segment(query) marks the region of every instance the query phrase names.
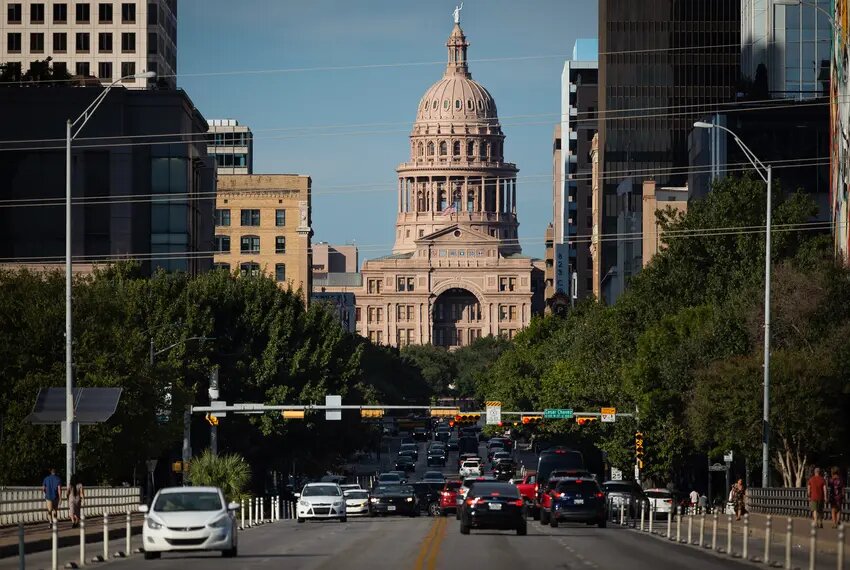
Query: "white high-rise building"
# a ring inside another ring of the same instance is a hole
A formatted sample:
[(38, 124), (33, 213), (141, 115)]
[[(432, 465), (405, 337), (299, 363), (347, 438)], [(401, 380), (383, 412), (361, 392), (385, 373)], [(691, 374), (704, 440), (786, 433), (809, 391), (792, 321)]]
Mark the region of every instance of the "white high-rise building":
[(177, 0), (113, 0), (83, 1), (23, 0), (15, 1), (3, 0), (4, 13), (0, 13), (0, 63), (9, 64), (26, 74), (32, 62), (50, 57), (54, 69), (64, 68), (72, 76), (95, 77), (105, 84), (126, 76), (147, 71), (157, 72), (157, 79), (138, 79), (124, 82), (125, 86), (141, 88), (152, 84), (176, 88)]
[(208, 120), (209, 135), (208, 155), (215, 158), (217, 174), (253, 174), (253, 143), (251, 130), (248, 126), (240, 125), (238, 121), (233, 119)]

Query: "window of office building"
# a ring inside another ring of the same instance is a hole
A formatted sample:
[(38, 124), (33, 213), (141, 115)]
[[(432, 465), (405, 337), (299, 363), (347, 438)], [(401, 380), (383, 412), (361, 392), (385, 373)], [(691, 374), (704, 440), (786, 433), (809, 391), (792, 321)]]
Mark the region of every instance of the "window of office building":
[(242, 254), (258, 254), (260, 251), (260, 238), (257, 236), (242, 236), (240, 242), (240, 250)]
[(44, 33), (30, 33), (30, 51), (33, 53), (44, 53)]
[(286, 236), (276, 236), (275, 241), (275, 254), (286, 254)]
[(228, 227), (231, 225), (231, 213), (229, 209), (215, 209), (215, 226)]
[(121, 62), (121, 77), (128, 77), (132, 76), (136, 74), (136, 66), (135, 62)]
[(258, 263), (249, 262), (240, 264), (240, 275), (244, 277), (248, 276), (255, 277), (260, 276), (260, 267)]
[(379, 279), (367, 279), (367, 294), (380, 294), (382, 289), (382, 281)]
[(216, 270), (220, 270), (230, 272), (230, 265), (229, 263), (221, 262), (217, 262), (213, 264), (213, 269)]
[(154, 54), (158, 53), (158, 34), (155, 32), (148, 32), (147, 39), (147, 54)]
[(284, 227), (286, 224), (286, 209), (277, 209), (275, 213), (275, 225), (278, 227)]
[(113, 67), (111, 62), (98, 62), (98, 78), (107, 80), (112, 79)]
[[(53, 52), (67, 52), (67, 33), (53, 33)], [(55, 69), (55, 63), (54, 65), (54, 71)]]
[(113, 7), (111, 3), (98, 3), (98, 23), (112, 23), (113, 17)]
[(76, 23), (90, 23), (90, 5), (87, 3), (77, 3), (76, 6)]
[(400, 276), (397, 279), (397, 291), (408, 291), (410, 292), (414, 291), (414, 277)]
[(53, 23), (58, 24), (67, 22), (68, 14), (68, 8), (66, 3), (57, 3), (53, 5)]
[(76, 75), (86, 77), (90, 76), (91, 73), (90, 68), (90, 64), (87, 62), (76, 62), (75, 67), (75, 71)]
[(516, 287), (516, 278), (512, 277), (499, 277), (499, 291), (515, 291)]
[(136, 33), (121, 33), (121, 45), (122, 53), (135, 53), (136, 45)]
[(16, 23), (21, 23), (22, 19), (22, 7), (21, 3), (9, 3), (7, 11), (7, 22), (11, 24)]
[[(129, 23), (135, 23), (136, 19), (136, 5), (133, 3), (122, 3), (122, 23), (126, 24)], [(157, 22), (148, 22), (152, 25)], [(155, 7), (157, 5), (151, 4)]]
[(35, 24), (39, 24), (44, 23), (45, 17), (45, 5), (42, 3), (33, 3), (30, 7), (30, 19), (31, 23)]
[(275, 278), (277, 282), (282, 282), (286, 280), (286, 267), (284, 263), (279, 263), (275, 265)]
[(148, 3), (148, 18), (147, 25), (152, 26), (157, 25), (158, 21), (158, 8), (157, 4), (153, 3)]
[(215, 235), (215, 251), (223, 253), (229, 253), (231, 245), (231, 240), (230, 236), (222, 235)]
[(7, 36), (7, 50), (13, 53), (17, 53), (21, 52), (21, 33), (9, 33)]
[(76, 33), (76, 52), (81, 53), (88, 53), (90, 50), (90, 33)]
[(67, 73), (67, 63), (61, 62), (53, 61), (52, 66), (53, 66), (54, 74), (57, 76), (65, 76)]
[(98, 33), (98, 51), (102, 53), (112, 53), (112, 33)]
[(241, 226), (260, 226), (260, 209), (241, 209)]
[[(187, 199), (179, 197), (188, 193), (191, 176), (191, 163), (187, 157), (153, 156), (151, 160), (151, 191), (153, 195), (167, 194), (176, 195), (173, 200), (158, 200), (151, 204), (151, 253), (174, 254), (185, 254), (190, 248), (190, 221), (192, 217)], [(189, 262), (187, 258), (173, 255), (152, 261), (153, 269), (162, 268), (168, 271), (187, 271)], [(163, 149), (158, 152), (168, 152)]]

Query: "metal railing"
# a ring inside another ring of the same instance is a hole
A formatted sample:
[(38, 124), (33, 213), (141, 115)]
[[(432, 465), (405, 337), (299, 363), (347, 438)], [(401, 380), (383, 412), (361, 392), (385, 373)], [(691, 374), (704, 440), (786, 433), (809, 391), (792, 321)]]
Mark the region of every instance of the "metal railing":
[[(0, 487), (0, 526), (8, 526), (23, 523), (47, 522), (47, 514), (42, 487), (22, 487)], [(129, 510), (135, 511), (141, 502), (141, 487), (85, 487), (82, 505), (82, 515), (89, 516), (125, 513)], [(67, 501), (63, 495), (60, 501), (58, 512), (59, 521), (70, 519)]]
[[(810, 518), (811, 514), (808, 496), (806, 488), (748, 488), (746, 495), (747, 511), (755, 513)], [(850, 522), (850, 490), (846, 490), (841, 513), (841, 520)], [(829, 507), (825, 504), (825, 510), (829, 512)]]

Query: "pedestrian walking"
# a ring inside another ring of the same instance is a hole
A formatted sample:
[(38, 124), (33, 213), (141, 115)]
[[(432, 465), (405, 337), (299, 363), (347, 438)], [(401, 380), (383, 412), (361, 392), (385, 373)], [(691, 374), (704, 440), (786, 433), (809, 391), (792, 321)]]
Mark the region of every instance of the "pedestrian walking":
[(740, 521), (745, 512), (746, 504), (745, 506), (746, 490), (743, 479), (739, 478), (733, 485), (730, 491), (729, 500), (733, 505), (736, 517), (736, 520)]
[(82, 504), (84, 497), (84, 492), (82, 483), (79, 480), (76, 475), (71, 477), (70, 485), (67, 490), (67, 499), (70, 517), (72, 522), (72, 528), (78, 528), (80, 521)]
[(831, 476), (829, 482), (829, 501), (831, 509), (832, 519), (832, 528), (838, 528), (845, 495), (845, 485), (841, 478), (839, 468), (835, 465), (831, 470)]
[(699, 501), (700, 495), (694, 488), (689, 495), (689, 506), (692, 512), (696, 513)]
[(701, 494), (698, 501), (698, 513), (707, 513), (708, 502), (708, 498), (705, 494)]
[(62, 490), (61, 479), (57, 476), (55, 468), (51, 468), (48, 475), (44, 478), (42, 486), (45, 502), (46, 509), (48, 514), (48, 524), (50, 525), (58, 516), (58, 508)]
[(822, 518), (824, 507), (824, 503), (826, 496), (826, 480), (822, 477), (820, 468), (815, 468), (813, 476), (809, 478), (807, 485), (809, 502), (812, 513), (813, 521), (817, 524), (818, 528), (823, 528)]

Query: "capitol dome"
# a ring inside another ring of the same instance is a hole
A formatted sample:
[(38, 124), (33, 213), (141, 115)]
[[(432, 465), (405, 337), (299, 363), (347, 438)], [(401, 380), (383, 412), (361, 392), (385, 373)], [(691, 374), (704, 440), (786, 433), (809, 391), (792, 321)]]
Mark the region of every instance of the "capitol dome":
[(497, 112), (494, 99), (486, 89), (471, 78), (467, 65), (467, 49), (469, 45), (459, 24), (456, 23), (447, 43), (449, 57), (445, 75), (427, 90), (420, 101), (416, 121), (460, 121), (497, 119)]

